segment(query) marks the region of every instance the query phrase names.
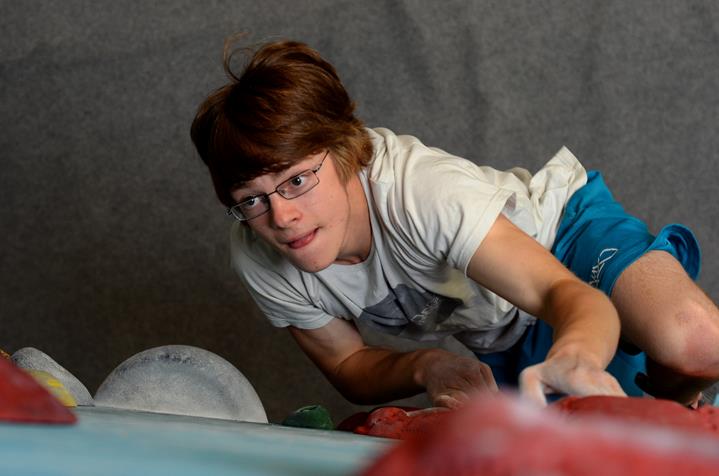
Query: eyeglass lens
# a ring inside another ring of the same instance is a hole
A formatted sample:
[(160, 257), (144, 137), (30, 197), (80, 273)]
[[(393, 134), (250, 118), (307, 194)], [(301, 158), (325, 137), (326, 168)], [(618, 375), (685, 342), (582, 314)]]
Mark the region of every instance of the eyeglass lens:
[(269, 195), (276, 192), (287, 200), (296, 198), (306, 193), (313, 188), (319, 183), (319, 178), (316, 174), (322, 164), (321, 162), (320, 165), (314, 169), (304, 171), (280, 183), (273, 192), (252, 197), (230, 208), (231, 214), (237, 219), (242, 221), (251, 219), (261, 215), (269, 211), (270, 207)]

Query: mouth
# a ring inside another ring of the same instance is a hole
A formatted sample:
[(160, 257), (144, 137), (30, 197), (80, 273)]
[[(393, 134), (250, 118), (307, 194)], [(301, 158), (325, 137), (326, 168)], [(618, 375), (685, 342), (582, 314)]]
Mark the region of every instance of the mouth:
[(286, 243), (289, 248), (294, 249), (298, 249), (302, 248), (306, 246), (311, 242), (312, 242), (316, 234), (317, 230), (316, 228), (310, 232)]

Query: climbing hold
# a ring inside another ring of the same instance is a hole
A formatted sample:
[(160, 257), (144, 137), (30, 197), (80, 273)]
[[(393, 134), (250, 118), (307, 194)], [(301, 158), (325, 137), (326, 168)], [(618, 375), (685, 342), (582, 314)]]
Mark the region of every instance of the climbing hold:
[(708, 434), (681, 430), (643, 421), (627, 420), (592, 415), (567, 417), (563, 412), (540, 407), (532, 402), (502, 395), (488, 395), (477, 398), (458, 410), (447, 412), (442, 420), (391, 447), (361, 475), (366, 476), (392, 475), (397, 476), (447, 476), (461, 474), (480, 474), (488, 476), (518, 474), (566, 474), (631, 476), (657, 474), (716, 475), (719, 462), (716, 439)]
[(167, 345), (146, 350), (127, 359), (111, 372), (98, 389), (94, 398), (96, 406), (102, 406), (145, 411), (263, 423), (268, 422), (262, 403), (251, 384), (237, 368), (216, 354), (196, 347), (181, 345)]
[(311, 405), (302, 407), (294, 411), (283, 420), (282, 425), (286, 426), (317, 429), (330, 430), (334, 429), (334, 425), (332, 419), (328, 410), (321, 405)]
[(46, 372), (58, 380), (66, 391), (71, 395), (76, 405), (83, 406), (94, 406), (93, 398), (87, 389), (75, 376), (60, 365), (46, 354), (36, 348), (26, 347), (17, 351), (12, 355), (11, 359), (17, 366), (26, 370), (33, 370)]
[(0, 420), (14, 422), (41, 423), (52, 423), (67, 424), (76, 422), (76, 417), (31, 376), (8, 360), (0, 358), (0, 382), (2, 382), (2, 391), (0, 391)]
[(66, 407), (76, 407), (77, 405), (76, 401), (59, 380), (49, 373), (44, 371), (28, 369), (27, 372)]

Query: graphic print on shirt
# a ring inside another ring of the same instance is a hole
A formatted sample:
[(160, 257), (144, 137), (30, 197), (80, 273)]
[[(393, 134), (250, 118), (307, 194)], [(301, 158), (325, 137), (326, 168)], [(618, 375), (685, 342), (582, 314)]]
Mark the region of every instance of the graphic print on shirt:
[(406, 330), (419, 330), (425, 332), (434, 330), (438, 324), (447, 319), (458, 306), (463, 303), (459, 299), (443, 297), (427, 291), (422, 292), (402, 284), (391, 290), (390, 294), (378, 303), (364, 309), (358, 319), (383, 332), (396, 336)]
[(605, 264), (615, 256), (619, 250), (618, 248), (606, 248), (600, 252), (598, 259), (596, 264), (592, 267), (591, 272), (589, 284), (594, 287), (598, 287), (601, 277), (602, 272)]

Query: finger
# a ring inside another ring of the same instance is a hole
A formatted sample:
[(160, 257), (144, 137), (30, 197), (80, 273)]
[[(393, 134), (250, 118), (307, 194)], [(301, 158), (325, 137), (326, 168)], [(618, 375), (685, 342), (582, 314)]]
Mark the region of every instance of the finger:
[(606, 374), (610, 376), (609, 395), (616, 396), (627, 396), (626, 392), (623, 389), (617, 379), (612, 376), (608, 374)]
[(433, 405), (437, 407), (443, 407), (451, 409), (455, 409), (461, 407), (461, 403), (454, 398), (448, 395), (440, 395), (433, 400)]
[(576, 388), (575, 394), (579, 395), (587, 396), (590, 395), (621, 396), (626, 396), (626, 394), (615, 377), (604, 371), (600, 371), (590, 376), (585, 380), (594, 384)]
[(703, 398), (703, 392), (699, 392), (697, 395), (688, 402), (687, 407), (691, 408), (692, 409), (697, 409), (699, 408)]
[(546, 388), (541, 381), (536, 371), (532, 371), (530, 368), (521, 372), (519, 378), (519, 390), (521, 395), (543, 406), (547, 406), (547, 402), (545, 394)]
[(453, 409), (458, 408), (462, 406), (467, 403), (470, 399), (468, 395), (463, 392), (452, 392), (438, 395), (435, 399), (433, 403), (437, 406), (441, 406)]
[(491, 367), (484, 365), (481, 370), (482, 375), (484, 384), (490, 391), (497, 392), (499, 391), (499, 389), (492, 372)]

